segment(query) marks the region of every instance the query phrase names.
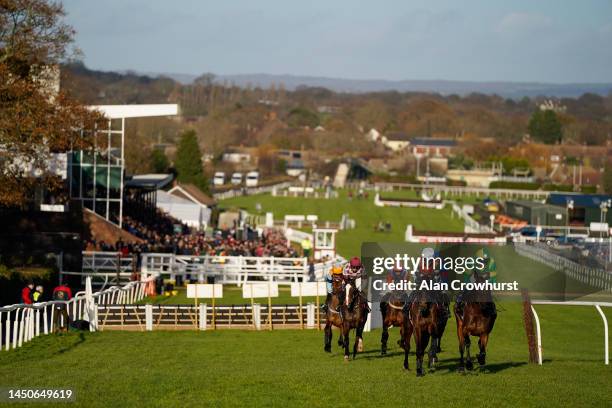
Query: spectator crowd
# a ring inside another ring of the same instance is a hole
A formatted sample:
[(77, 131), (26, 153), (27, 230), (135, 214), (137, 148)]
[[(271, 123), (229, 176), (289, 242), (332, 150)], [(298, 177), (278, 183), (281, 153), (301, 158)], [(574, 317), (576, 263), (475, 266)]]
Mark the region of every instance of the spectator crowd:
[(154, 221), (147, 223), (128, 217), (124, 217), (123, 228), (131, 234), (139, 238), (141, 242), (127, 242), (120, 239), (115, 242), (108, 242), (92, 240), (87, 241), (85, 247), (86, 251), (113, 251), (120, 252), (126, 256), (133, 254), (137, 255), (148, 252), (169, 253), (180, 255), (251, 256), (264, 257), (268, 256), (281, 257), (299, 257), (298, 252), (289, 245), (287, 239), (281, 231), (274, 229), (268, 229), (259, 234), (249, 228), (239, 234), (236, 227), (224, 232), (218, 231), (211, 236), (207, 236), (202, 232), (193, 232), (186, 226), (166, 215), (159, 215)]

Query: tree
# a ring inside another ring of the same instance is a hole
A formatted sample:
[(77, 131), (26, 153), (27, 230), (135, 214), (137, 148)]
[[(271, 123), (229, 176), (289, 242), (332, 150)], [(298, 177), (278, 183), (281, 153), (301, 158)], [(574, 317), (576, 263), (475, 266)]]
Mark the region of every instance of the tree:
[(551, 110), (543, 110), (538, 109), (531, 116), (528, 126), (528, 131), (533, 138), (548, 144), (553, 144), (562, 140), (562, 125), (556, 113)]
[(89, 110), (57, 89), (59, 79), (58, 64), (71, 54), (68, 48), (75, 34), (71, 27), (61, 22), (65, 14), (61, 5), (43, 0), (1, 0), (0, 8), (0, 206), (21, 206), (26, 204), (32, 196), (34, 186), (42, 184), (49, 192), (62, 188), (62, 181), (50, 169), (52, 154), (87, 148), (92, 145), (93, 132), (81, 130), (94, 129), (97, 124), (103, 124), (101, 116)]
[(181, 182), (194, 184), (203, 191), (208, 192), (208, 184), (203, 169), (201, 158), (202, 155), (200, 151), (196, 134), (194, 130), (187, 130), (182, 134), (177, 151), (175, 165), (177, 172), (177, 179)]
[(158, 173), (164, 173), (168, 170), (169, 164), (167, 157), (163, 151), (159, 149), (154, 148), (150, 155), (150, 161), (153, 172)]

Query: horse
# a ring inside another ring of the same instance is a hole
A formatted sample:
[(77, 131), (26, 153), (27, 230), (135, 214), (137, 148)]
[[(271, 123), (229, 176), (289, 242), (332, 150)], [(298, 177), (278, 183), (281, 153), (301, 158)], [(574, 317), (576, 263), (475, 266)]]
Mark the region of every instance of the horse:
[(355, 359), (358, 351), (363, 351), (363, 340), (362, 336), (364, 327), (370, 310), (366, 299), (357, 288), (353, 280), (343, 284), (341, 279), (334, 278), (332, 282), (333, 287), (332, 294), (328, 303), (328, 310), (326, 315), (325, 338), (325, 351), (331, 352), (332, 329), (332, 325), (341, 328), (341, 337), (339, 340), (344, 348), (344, 358), (347, 362), (350, 358), (349, 345), (349, 334), (351, 329), (356, 329), (356, 337), (353, 349), (353, 359)]
[[(478, 337), (479, 352), (477, 359), (481, 369), (484, 368), (486, 360), (486, 349), (489, 337), (497, 317), (497, 310), (490, 291), (485, 292), (481, 291), (467, 291), (462, 294), (463, 299), (460, 303), (456, 302), (453, 309), (456, 320), (457, 328), (457, 334), (459, 342), (460, 361), (459, 372), (464, 372), (466, 367), (469, 371), (473, 369), (473, 364), (470, 355), (470, 336)], [(467, 362), (464, 361), (464, 351), (467, 350)]]
[(407, 301), (407, 294), (391, 292), (383, 297), (380, 303), (380, 309), (382, 317), (381, 353), (381, 355), (386, 355), (387, 351), (387, 343), (389, 335), (388, 329), (391, 327), (400, 327), (400, 339), (397, 344), (404, 348), (405, 348), (404, 340), (404, 331), (408, 329), (409, 323), (408, 314), (403, 310)]
[(404, 345), (404, 368), (409, 370), (408, 358), (410, 347), (410, 337), (414, 332), (416, 351), (416, 363), (417, 365), (416, 376), (424, 376), (423, 363), (423, 358), (431, 337), (431, 343), (428, 354), (428, 368), (434, 370), (434, 364), (437, 360), (437, 353), (439, 349), (440, 340), (448, 319), (448, 314), (445, 306), (440, 297), (436, 296), (433, 292), (421, 290), (417, 290), (412, 293), (410, 301), (406, 306), (408, 313), (410, 327), (405, 326), (403, 343)]
[(340, 309), (344, 300), (344, 295), (342, 278), (340, 277), (333, 276), (332, 281), (332, 291), (331, 296), (329, 296), (326, 302), (327, 307), (326, 316), (326, 323), (324, 331), (325, 335), (324, 339), (324, 352), (331, 352), (332, 330), (332, 326), (338, 327), (341, 331), (341, 332), (338, 342), (338, 346), (342, 347), (344, 344), (342, 332), (343, 325), (343, 321)]

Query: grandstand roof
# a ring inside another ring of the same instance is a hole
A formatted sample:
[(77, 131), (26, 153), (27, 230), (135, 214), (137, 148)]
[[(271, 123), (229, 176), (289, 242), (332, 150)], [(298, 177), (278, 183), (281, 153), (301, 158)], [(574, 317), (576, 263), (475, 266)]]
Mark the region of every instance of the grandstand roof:
[(95, 105), (89, 106), (89, 109), (99, 111), (105, 116), (110, 119), (132, 118), (143, 117), (170, 116), (176, 116), (178, 113), (178, 104), (139, 104), (137, 105)]
[(174, 176), (171, 174), (144, 174), (140, 175), (134, 175), (130, 180), (126, 181), (125, 186), (133, 188), (149, 188), (160, 189), (166, 186), (172, 182)]

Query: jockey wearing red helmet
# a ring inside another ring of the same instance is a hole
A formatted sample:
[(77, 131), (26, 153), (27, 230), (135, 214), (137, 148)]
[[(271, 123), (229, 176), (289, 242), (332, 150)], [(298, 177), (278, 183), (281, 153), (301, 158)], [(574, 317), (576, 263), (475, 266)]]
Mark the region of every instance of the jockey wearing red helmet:
[(343, 277), (345, 281), (353, 281), (361, 277), (363, 272), (363, 266), (359, 257), (353, 257), (346, 266), (343, 271)]

